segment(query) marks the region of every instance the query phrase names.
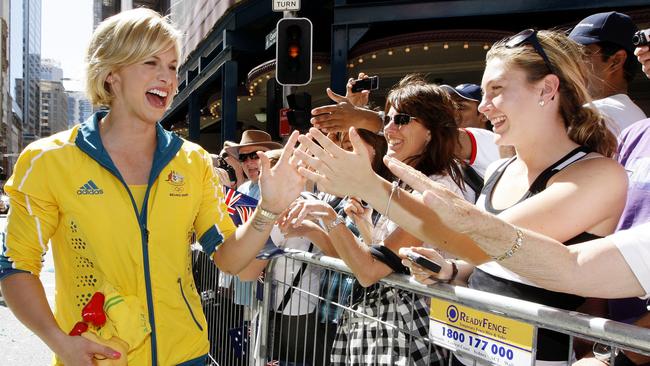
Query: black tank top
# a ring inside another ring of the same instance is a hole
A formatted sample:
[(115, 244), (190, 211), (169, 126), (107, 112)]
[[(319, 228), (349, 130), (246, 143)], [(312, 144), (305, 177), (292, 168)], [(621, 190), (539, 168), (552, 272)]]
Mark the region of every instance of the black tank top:
[[(476, 267), (469, 280), (469, 287), (475, 289), (520, 299), (567, 310), (575, 310), (584, 302), (585, 298), (574, 295), (546, 290), (538, 287), (520, 283), (492, 275)], [(554, 361), (566, 361), (569, 350), (569, 336), (560, 333), (539, 328), (537, 342), (537, 360)], [(572, 151), (546, 169), (538, 176), (524, 195), (515, 205), (543, 191), (546, 187), (550, 178), (569, 165), (581, 159), (591, 152), (588, 148), (580, 146)], [(494, 189), (506, 169), (517, 157), (513, 157), (502, 164), (490, 177), (486, 183), (480, 198), (484, 203), (484, 208), (487, 212), (498, 214), (504, 210), (498, 210), (493, 207), (491, 202)], [(563, 243), (568, 245), (596, 239), (601, 237), (589, 233), (583, 232)]]

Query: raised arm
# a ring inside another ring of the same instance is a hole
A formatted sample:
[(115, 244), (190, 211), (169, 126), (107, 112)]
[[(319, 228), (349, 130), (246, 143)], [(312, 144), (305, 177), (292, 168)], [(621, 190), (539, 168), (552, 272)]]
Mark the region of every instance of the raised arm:
[[(311, 129), (309, 136), (301, 136), (299, 140), (301, 145), (295, 152), (296, 157), (312, 169), (298, 168), (301, 174), (317, 183), (320, 189), (339, 196), (349, 195), (358, 197), (364, 200), (381, 213), (389, 216), (400, 227), (422, 241), (432, 243), (442, 250), (449, 251), (455, 248), (463, 251), (471, 263), (482, 263), (490, 259), (467, 236), (447, 228), (421, 203), (422, 198), (398, 188), (393, 188), (392, 184), (375, 174), (370, 165), (366, 151), (355, 129), (350, 129), (350, 138), (354, 148), (351, 152), (340, 149), (316, 129)], [(432, 184), (436, 184), (422, 174), (422, 179)], [(311, 140), (312, 136), (320, 144), (318, 145)]]
[[(399, 162), (387, 159), (388, 167), (409, 185), (425, 190), (423, 203), (414, 202), (415, 205), (425, 205), (431, 210), (429, 215), (453, 230), (467, 235), (492, 258), (501, 257), (511, 250), (513, 255), (500, 261), (503, 266), (527, 278), (543, 288), (590, 297), (615, 298), (642, 296), (646, 292), (611, 237), (591, 241), (567, 247), (556, 240), (525, 229), (520, 229), (498, 217), (480, 210), (452, 193), (440, 185), (433, 183), (427, 189), (423, 186), (417, 171)], [(459, 248), (450, 247), (448, 251), (461, 257), (467, 257), (467, 253)], [(649, 237), (647, 233), (637, 233), (639, 238)], [(522, 245), (517, 248), (515, 244), (520, 236)]]
[(258, 205), (253, 214), (252, 218), (236, 229), (234, 233), (221, 244), (214, 253), (214, 262), (219, 268), (228, 273), (239, 273), (252, 260), (261, 249), (268, 238), (274, 223), (280, 214), (298, 197), (304, 186), (305, 180), (297, 171), (295, 163), (291, 160), (298, 133), (294, 131), (289, 139), (277, 164), (271, 169), (268, 157), (263, 152), (258, 152), (261, 162), (260, 187), (261, 197)]

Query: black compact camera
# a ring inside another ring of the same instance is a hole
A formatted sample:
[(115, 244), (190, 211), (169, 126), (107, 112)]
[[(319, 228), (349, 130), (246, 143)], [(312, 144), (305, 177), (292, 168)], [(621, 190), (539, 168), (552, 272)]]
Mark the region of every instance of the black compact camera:
[(373, 76), (363, 79), (357, 79), (352, 87), (351, 90), (356, 93), (365, 90), (374, 90), (378, 89), (379, 85), (378, 84), (378, 76)]
[(225, 170), (228, 174), (229, 178), (231, 182), (236, 182), (237, 178), (235, 170), (232, 166), (228, 164), (225, 158), (227, 155), (226, 151), (222, 153), (222, 154), (217, 157), (217, 167)]
[(650, 29), (646, 29), (644, 30), (640, 30), (635, 33), (632, 39), (632, 43), (637, 47), (646, 46), (650, 44)]

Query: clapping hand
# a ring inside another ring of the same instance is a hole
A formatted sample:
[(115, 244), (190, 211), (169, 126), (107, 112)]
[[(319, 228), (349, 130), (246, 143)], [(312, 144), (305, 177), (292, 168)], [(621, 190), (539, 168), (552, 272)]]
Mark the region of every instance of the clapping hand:
[(285, 145), (279, 160), (275, 166), (271, 169), (269, 158), (262, 152), (256, 152), (261, 161), (260, 184), (260, 194), (261, 196), (259, 204), (262, 208), (275, 213), (279, 213), (285, 210), (299, 195), (303, 191), (306, 179), (297, 171), (297, 161), (293, 156), (299, 133), (294, 131)]
[(328, 221), (332, 221), (336, 219), (336, 213), (331, 206), (323, 201), (314, 199), (300, 199), (293, 202), (283, 216), (279, 221), (280, 227), (297, 227), (304, 223), (307, 220), (311, 220), (324, 219)]
[(311, 128), (308, 134), (299, 137), (300, 146), (293, 154), (305, 165), (298, 168), (299, 173), (308, 179), (314, 181), (321, 190), (341, 197), (348, 195), (362, 197), (367, 187), (367, 183), (374, 178), (375, 174), (370, 163), (369, 154), (357, 132), (354, 128), (350, 128), (350, 140), (353, 147), (353, 151), (345, 151), (336, 145), (317, 129)]

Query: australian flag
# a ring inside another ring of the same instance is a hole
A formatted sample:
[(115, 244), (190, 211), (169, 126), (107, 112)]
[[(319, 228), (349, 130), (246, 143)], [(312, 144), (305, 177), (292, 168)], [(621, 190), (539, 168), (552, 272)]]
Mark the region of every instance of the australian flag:
[[(223, 186), (225, 201), (228, 212), (235, 225), (238, 226), (246, 222), (252, 215), (258, 203), (258, 200), (240, 192), (225, 186)], [(257, 255), (256, 259), (268, 260), (285, 253), (283, 249), (279, 248), (273, 244), (273, 241), (269, 238), (266, 245)]]
[(223, 187), (225, 200), (228, 212), (235, 225), (238, 226), (244, 223), (250, 218), (258, 203), (258, 200), (224, 185)]

